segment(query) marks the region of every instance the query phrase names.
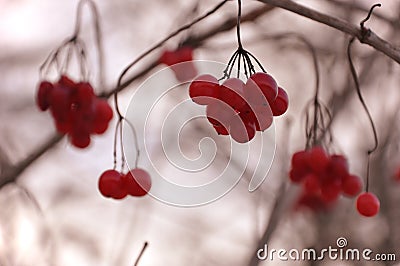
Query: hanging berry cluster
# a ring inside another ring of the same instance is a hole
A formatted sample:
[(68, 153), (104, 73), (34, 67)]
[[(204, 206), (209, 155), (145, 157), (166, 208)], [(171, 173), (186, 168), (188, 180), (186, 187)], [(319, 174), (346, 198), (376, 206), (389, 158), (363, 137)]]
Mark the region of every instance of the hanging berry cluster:
[(45, 111), (49, 109), (54, 120), (57, 131), (62, 134), (68, 134), (71, 142), (75, 147), (82, 148), (89, 146), (91, 139), (90, 134), (102, 134), (107, 130), (109, 123), (113, 117), (113, 113), (112, 109), (106, 100), (97, 97), (90, 83), (86, 82), (80, 82), (76, 83), (65, 75), (62, 75), (56, 84), (46, 81), (41, 81), (37, 93), (37, 104), (41, 111)]
[[(240, 30), (241, 8), (241, 1), (239, 0), (237, 30), (238, 48), (230, 59), (221, 79), (208, 74), (199, 76), (190, 83), (189, 90), (189, 96), (196, 103), (200, 105), (206, 105), (206, 112), (208, 120), (219, 135), (230, 135), (237, 143), (244, 143), (248, 142), (254, 138), (257, 131), (263, 131), (269, 128), (272, 124), (273, 120), (273, 116), (279, 116), (285, 113), (288, 108), (288, 96), (285, 90), (277, 85), (277, 83), (273, 77), (267, 73), (255, 56), (243, 48), (241, 41)], [(242, 66), (247, 80), (246, 83), (240, 79), (240, 70)], [(255, 60), (262, 72), (256, 72), (253, 62)], [(231, 77), (233, 70), (237, 65), (237, 77)]]
[(289, 175), (291, 181), (302, 186), (302, 190), (301, 195), (298, 201), (298, 206), (305, 206), (315, 210), (321, 210), (329, 208), (339, 198), (340, 194), (350, 197), (355, 197), (361, 192), (362, 186), (362, 181), (360, 177), (349, 173), (348, 161), (344, 156), (335, 154), (331, 155), (327, 154), (325, 150), (319, 146), (315, 146), (311, 149), (297, 152), (293, 155), (291, 162), (291, 169)]
[(151, 187), (151, 179), (149, 174), (144, 170), (139, 168), (135, 168), (128, 172), (129, 173), (124, 174), (113, 169), (107, 170), (102, 173), (98, 181), (98, 187), (100, 192), (104, 197), (111, 198), (119, 200), (124, 198), (128, 195), (135, 197), (141, 197), (147, 195)]
[(288, 95), (282, 88), (278, 87), (276, 82), (273, 77), (266, 73), (258, 72), (250, 76), (246, 83), (237, 78), (228, 78), (221, 84), (213, 75), (202, 75), (198, 77), (190, 84), (189, 91), (189, 95), (194, 102), (200, 105), (206, 105), (206, 110), (207, 118), (218, 134), (223, 135), (231, 135), (232, 138), (239, 143), (244, 143), (249, 141), (254, 138), (256, 131), (263, 131), (267, 129), (271, 126), (273, 120), (273, 116), (279, 116), (286, 112), (288, 105)]

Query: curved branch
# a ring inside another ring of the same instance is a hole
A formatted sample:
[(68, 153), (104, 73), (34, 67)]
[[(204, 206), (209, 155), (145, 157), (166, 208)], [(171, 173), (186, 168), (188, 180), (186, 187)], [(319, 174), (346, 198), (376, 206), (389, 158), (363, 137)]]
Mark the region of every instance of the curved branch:
[(385, 40), (381, 38), (372, 31), (370, 30), (365, 34), (361, 30), (359, 26), (356, 26), (343, 20), (333, 17), (312, 9), (296, 3), (291, 0), (257, 0), (257, 1), (287, 10), (308, 18), (326, 25), (348, 34), (358, 39), (362, 43), (368, 44), (373, 47), (377, 50), (383, 53), (398, 63), (400, 63), (400, 49), (394, 46)]

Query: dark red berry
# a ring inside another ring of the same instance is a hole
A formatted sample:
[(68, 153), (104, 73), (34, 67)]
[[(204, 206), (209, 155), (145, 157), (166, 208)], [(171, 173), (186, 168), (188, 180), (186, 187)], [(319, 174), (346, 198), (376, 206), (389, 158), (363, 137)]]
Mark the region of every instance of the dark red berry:
[(328, 166), (330, 161), (329, 157), (323, 148), (319, 146), (314, 146), (310, 151), (309, 156), (310, 166), (313, 171), (320, 174), (324, 172)]
[(193, 81), (191, 83), (189, 87), (189, 94), (192, 100), (198, 104), (203, 105), (207, 105), (213, 102), (213, 99), (218, 99), (219, 85), (218, 81), (214, 76), (206, 74), (208, 75), (202, 75), (198, 77)]
[(362, 181), (360, 177), (353, 175), (347, 175), (343, 180), (342, 184), (342, 188), (344, 195), (352, 197), (356, 196), (361, 192), (362, 186)]
[(362, 215), (367, 217), (371, 217), (376, 215), (379, 211), (380, 207), (380, 202), (378, 198), (377, 198), (375, 194), (368, 192), (364, 192), (358, 196), (356, 204), (358, 212)]
[(244, 85), (243, 81), (237, 78), (232, 78), (225, 80), (221, 86), (220, 85), (219, 99), (221, 100), (230, 106), (235, 110), (237, 111), (241, 111), (246, 105), (246, 101), (244, 97)]
[(40, 110), (45, 111), (49, 108), (50, 104), (50, 94), (53, 88), (53, 87), (52, 83), (46, 81), (42, 81), (39, 86), (36, 99), (36, 102)]
[(261, 99), (258, 100), (253, 98), (258, 97), (258, 92), (256, 91), (254, 86), (253, 86), (251, 81), (255, 81), (254, 82), (265, 97), (269, 103), (270, 103), (274, 102), (278, 94), (278, 87), (276, 82), (273, 77), (268, 74), (264, 73), (256, 73), (251, 76), (247, 83), (248, 85), (249, 92), (247, 95), (256, 102), (257, 101), (261, 101)]
[(129, 195), (133, 196), (140, 197), (145, 195), (150, 191), (152, 182), (151, 181), (150, 175), (145, 170), (138, 168), (134, 168), (136, 169), (133, 169), (125, 175), (123, 177), (123, 182), (127, 191)]
[(308, 174), (304, 179), (303, 185), (304, 187), (305, 192), (312, 194), (318, 194), (320, 191), (321, 187), (318, 176), (314, 174)]
[(280, 87), (278, 87), (278, 95), (275, 100), (271, 103), (271, 109), (273, 113), (274, 116), (279, 116), (283, 114), (287, 111), (289, 102), (289, 99), (287, 94), (285, 90)]
[(104, 197), (110, 197), (116, 199), (121, 199), (127, 196), (127, 192), (124, 186), (121, 173), (118, 172), (114, 170), (108, 170), (101, 174), (98, 182), (98, 186), (99, 190)]

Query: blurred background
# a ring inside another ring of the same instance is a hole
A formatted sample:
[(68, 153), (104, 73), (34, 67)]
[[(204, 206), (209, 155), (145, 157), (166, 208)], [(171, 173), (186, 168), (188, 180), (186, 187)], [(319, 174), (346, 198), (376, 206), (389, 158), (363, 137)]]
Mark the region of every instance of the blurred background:
[[(78, 1), (22, 0), (15, 1), (0, 0), (0, 121), (0, 163), (2, 180), (13, 167), (23, 168), (16, 181), (2, 186), (0, 190), (0, 266), (54, 265), (133, 265), (145, 242), (150, 243), (138, 265), (249, 265), (259, 247), (260, 241), (275, 249), (291, 249), (336, 247), (338, 237), (347, 238), (349, 248), (370, 248), (376, 253), (395, 253), (400, 260), (400, 207), (400, 184), (392, 178), (400, 165), (398, 108), (400, 101), (399, 88), (399, 69), (396, 62), (370, 47), (356, 42), (353, 47), (353, 56), (360, 79), (361, 88), (376, 124), (380, 146), (372, 157), (370, 190), (381, 199), (381, 212), (373, 218), (363, 218), (356, 212), (354, 199), (341, 198), (333, 208), (326, 212), (292, 211), (299, 188), (288, 181), (291, 153), (305, 148), (305, 106), (313, 97), (315, 78), (313, 62), (307, 46), (296, 37), (276, 38), (280, 34), (293, 32), (307, 39), (316, 52), (320, 69), (321, 101), (331, 109), (332, 117), (333, 150), (348, 157), (351, 172), (366, 178), (366, 151), (373, 146), (373, 137), (367, 117), (357, 98), (348, 65), (346, 51), (349, 35), (279, 8), (268, 8), (260, 2), (243, 0), (243, 14), (253, 14), (242, 26), (243, 43), (289, 93), (290, 105), (287, 113), (275, 120), (276, 155), (269, 175), (260, 188), (251, 194), (247, 190), (249, 177), (243, 178), (233, 190), (218, 201), (197, 208), (182, 208), (166, 205), (149, 196), (118, 201), (103, 198), (97, 190), (98, 178), (103, 171), (112, 167), (115, 118), (106, 134), (94, 137), (91, 146), (83, 151), (72, 147), (66, 138), (53, 142), (55, 131), (50, 113), (39, 112), (35, 104), (35, 95), (39, 77), (39, 67), (49, 54), (73, 33)], [(89, 9), (83, 9), (81, 35), (86, 42), (91, 81), (99, 94), (113, 90), (121, 70), (142, 52), (174, 30), (215, 6), (217, 1), (154, 0), (150, 1), (101, 1), (96, 2), (99, 11), (104, 51), (104, 86), (100, 85), (100, 73), (92, 20)], [(175, 49), (182, 40), (192, 36), (206, 36), (194, 52), (195, 58), (226, 63), (237, 47), (235, 28), (227, 23), (236, 19), (237, 2), (230, 1), (207, 19), (167, 42), (166, 48)], [(357, 25), (375, 2), (371, 0), (303, 0), (297, 2)], [(399, 19), (400, 3), (396, 0), (385, 0), (366, 25), (395, 46), (399, 43)], [(259, 261), (259, 265), (395, 265), (397, 262), (335, 261), (326, 259), (322, 261)], [(134, 90), (149, 76), (165, 66), (156, 66), (125, 88), (120, 97), (121, 109), (126, 110)], [(140, 72), (161, 55), (160, 48), (134, 68), (127, 76)], [(200, 123), (201, 130), (192, 130), (193, 140), (199, 140), (204, 132), (210, 131), (208, 123)], [(35, 154), (47, 143), (49, 147), (43, 155)], [(29, 168), (22, 164), (33, 155)], [(218, 161), (210, 167), (221, 167)], [(229, 30), (221, 30), (225, 24)]]

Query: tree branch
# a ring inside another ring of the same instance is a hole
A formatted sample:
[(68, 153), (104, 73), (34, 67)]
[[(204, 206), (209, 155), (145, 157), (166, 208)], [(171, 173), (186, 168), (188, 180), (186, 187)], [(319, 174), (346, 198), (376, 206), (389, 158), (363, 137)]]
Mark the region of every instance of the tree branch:
[[(40, 157), (62, 140), (63, 136), (55, 133), (42, 145), (23, 160), (13, 167), (8, 168), (3, 170), (0, 179), (0, 188), (9, 183), (15, 182), (19, 176), (23, 172)], [(236, 25), (236, 16), (226, 19), (216, 26), (201, 33), (196, 36), (189, 36), (184, 43), (196, 47), (201, 46), (204, 42), (220, 33), (233, 29)], [(117, 91), (121, 91), (125, 89), (136, 80), (144, 76), (157, 66), (159, 63), (157, 57), (149, 63), (139, 72), (126, 79), (120, 86), (110, 91), (101, 94), (100, 97), (109, 98)], [(242, 23), (253, 21), (272, 10), (274, 7), (268, 6), (269, 7), (255, 8), (242, 17)]]
[(398, 63), (400, 63), (400, 49), (395, 47), (391, 44), (385, 40), (381, 38), (372, 31), (370, 30), (365, 34), (361, 31), (360, 27), (356, 26), (345, 21), (322, 13), (304, 6), (296, 3), (291, 0), (257, 0), (257, 1), (287, 10), (308, 18), (326, 25), (336, 29), (352, 36), (358, 39), (362, 43), (368, 44), (373, 47), (377, 50), (383, 53)]

